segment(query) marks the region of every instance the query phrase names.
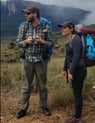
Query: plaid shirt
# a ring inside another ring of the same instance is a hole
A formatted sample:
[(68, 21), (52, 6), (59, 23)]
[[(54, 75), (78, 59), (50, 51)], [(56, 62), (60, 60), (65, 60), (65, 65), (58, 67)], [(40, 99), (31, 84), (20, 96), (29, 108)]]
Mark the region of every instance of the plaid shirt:
[[(52, 47), (53, 47), (54, 43), (53, 42), (53, 36), (51, 31), (49, 27), (45, 24), (41, 22), (35, 27), (32, 26), (31, 23), (30, 24), (27, 20), (26, 22), (21, 23), (19, 27), (19, 29), (17, 41), (20, 47), (25, 48), (25, 59), (31, 62), (36, 62), (41, 61), (42, 57), (43, 59), (44, 50), (46, 50)], [(38, 35), (43, 39), (47, 42), (45, 44), (41, 44), (35, 41), (35, 36)], [(24, 40), (25, 40), (29, 37), (31, 36), (32, 40), (33, 38), (33, 42), (32, 44), (27, 46), (24, 42)]]

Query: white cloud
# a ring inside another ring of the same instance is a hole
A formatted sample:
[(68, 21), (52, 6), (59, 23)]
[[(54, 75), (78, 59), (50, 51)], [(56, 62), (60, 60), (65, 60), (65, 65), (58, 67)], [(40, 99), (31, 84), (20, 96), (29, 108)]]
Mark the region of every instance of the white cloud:
[(53, 4), (62, 6), (66, 6), (78, 8), (89, 11), (93, 12), (86, 17), (85, 19), (83, 19), (85, 20), (80, 23), (87, 24), (95, 24), (95, 0), (31, 0), (33, 1), (42, 2), (40, 3), (49, 4)]
[[(51, 4), (63, 6), (66, 6), (78, 8), (90, 11), (92, 11), (92, 13), (81, 23), (86, 23), (93, 24), (94, 23), (95, 25), (95, 0), (25, 0), (28, 1), (32, 1), (39, 2), (45, 4)], [(8, 1), (6, 0), (0, 0), (3, 1)]]
[(79, 23), (86, 24), (95, 24), (95, 17), (94, 19), (95, 15), (95, 11), (93, 12), (85, 18), (86, 19)]
[[(90, 10), (91, 11), (95, 10), (95, 0), (25, 0), (28, 1), (33, 1), (40, 2), (46, 4), (52, 4), (64, 6), (69, 6), (78, 8), (86, 10)], [(6, 0), (0, 0), (3, 1), (8, 1)]]
[(69, 6), (78, 8), (86, 10), (90, 10), (91, 11), (95, 10), (95, 1), (93, 0), (32, 0), (30, 1), (35, 1), (47, 4), (52, 4), (64, 6)]

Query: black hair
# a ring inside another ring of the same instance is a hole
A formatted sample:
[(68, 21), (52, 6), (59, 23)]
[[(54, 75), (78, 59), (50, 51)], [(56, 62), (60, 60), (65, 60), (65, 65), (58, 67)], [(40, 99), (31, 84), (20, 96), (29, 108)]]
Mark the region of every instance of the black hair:
[(58, 27), (69, 27), (71, 30), (73, 28), (72, 34), (73, 33), (74, 35), (75, 31), (75, 24), (72, 22), (68, 20), (68, 21), (63, 22), (63, 23), (58, 25)]

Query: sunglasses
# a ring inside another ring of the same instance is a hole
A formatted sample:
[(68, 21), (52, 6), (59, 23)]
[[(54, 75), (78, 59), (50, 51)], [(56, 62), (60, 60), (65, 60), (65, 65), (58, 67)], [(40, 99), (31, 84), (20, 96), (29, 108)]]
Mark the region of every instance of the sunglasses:
[(30, 15), (32, 13), (28, 12), (30, 13), (25, 13), (26, 15)]
[(63, 26), (60, 28), (64, 29), (68, 27), (69, 26)]
[(31, 12), (25, 13), (26, 15), (30, 15), (32, 13), (36, 13), (33, 11)]

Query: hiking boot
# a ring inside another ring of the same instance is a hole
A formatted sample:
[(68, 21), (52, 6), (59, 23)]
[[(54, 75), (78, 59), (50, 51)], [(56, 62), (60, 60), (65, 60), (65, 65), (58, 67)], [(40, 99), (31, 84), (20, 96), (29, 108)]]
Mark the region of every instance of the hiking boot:
[(16, 118), (18, 118), (18, 119), (26, 115), (26, 110), (21, 109), (18, 113), (17, 111)]
[(50, 110), (46, 107), (42, 107), (42, 111), (45, 116), (51, 116), (51, 114)]
[(75, 111), (70, 110), (68, 113), (68, 116), (74, 117), (75, 115)]
[(77, 118), (79, 119), (76, 119), (76, 123), (82, 123), (82, 122), (81, 118)]
[(66, 120), (64, 123), (82, 123), (81, 119), (79, 118), (71, 117), (67, 119)]

